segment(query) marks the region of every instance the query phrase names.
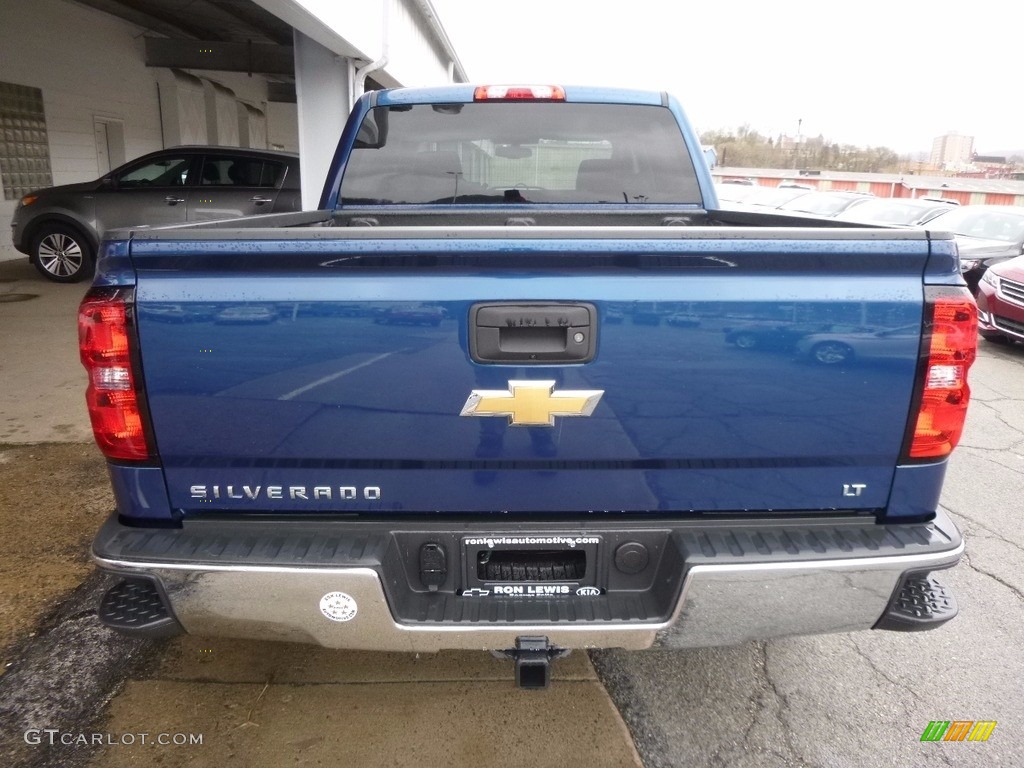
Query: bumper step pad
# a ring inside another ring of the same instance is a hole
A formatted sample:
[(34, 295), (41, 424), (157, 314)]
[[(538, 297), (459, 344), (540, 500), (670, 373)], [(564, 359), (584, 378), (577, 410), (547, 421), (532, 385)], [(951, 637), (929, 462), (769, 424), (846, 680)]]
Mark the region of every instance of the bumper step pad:
[(922, 631), (935, 628), (954, 618), (958, 612), (958, 606), (951, 590), (942, 584), (931, 574), (908, 574), (896, 591), (886, 612), (875, 627), (875, 629), (898, 631)]
[(129, 578), (120, 581), (106, 593), (101, 601), (98, 613), (101, 623), (113, 629), (137, 636), (143, 636), (155, 639), (181, 634), (184, 630), (170, 612), (159, 590), (153, 581), (143, 578)]

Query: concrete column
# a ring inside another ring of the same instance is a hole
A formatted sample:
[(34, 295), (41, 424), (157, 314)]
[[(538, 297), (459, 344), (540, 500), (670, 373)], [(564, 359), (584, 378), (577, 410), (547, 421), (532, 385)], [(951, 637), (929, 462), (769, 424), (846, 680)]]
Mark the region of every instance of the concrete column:
[(349, 59), (338, 56), (312, 39), (295, 29), (294, 34), (295, 71), (303, 210), (311, 210), (317, 208), (325, 179), (349, 112), (352, 99), (351, 63)]

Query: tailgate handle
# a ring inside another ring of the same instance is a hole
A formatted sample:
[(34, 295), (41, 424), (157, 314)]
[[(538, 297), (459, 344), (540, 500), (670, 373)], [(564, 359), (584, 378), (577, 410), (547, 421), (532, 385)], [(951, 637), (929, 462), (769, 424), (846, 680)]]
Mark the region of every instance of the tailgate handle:
[(596, 354), (597, 310), (591, 303), (484, 303), (473, 305), (470, 310), (470, 355), (477, 363), (554, 364), (586, 363)]

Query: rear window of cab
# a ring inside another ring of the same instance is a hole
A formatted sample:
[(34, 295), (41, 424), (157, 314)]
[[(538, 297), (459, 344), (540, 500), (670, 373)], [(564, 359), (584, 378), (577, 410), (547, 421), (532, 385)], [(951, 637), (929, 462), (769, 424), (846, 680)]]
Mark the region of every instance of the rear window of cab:
[(340, 194), (341, 204), (545, 203), (700, 203), (701, 198), (692, 161), (679, 126), (670, 110), (660, 106), (555, 102), (492, 102), (486, 103), (401, 105), (370, 109), (362, 123), (343, 175)]

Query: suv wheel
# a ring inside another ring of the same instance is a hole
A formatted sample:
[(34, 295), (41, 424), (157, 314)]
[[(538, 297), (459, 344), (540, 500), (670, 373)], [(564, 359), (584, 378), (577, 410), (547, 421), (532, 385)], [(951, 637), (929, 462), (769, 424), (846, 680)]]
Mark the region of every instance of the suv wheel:
[(92, 275), (94, 263), (94, 255), (92, 246), (80, 232), (70, 227), (52, 224), (42, 227), (33, 239), (31, 247), (32, 261), (43, 275), (54, 282), (71, 283), (80, 281)]

